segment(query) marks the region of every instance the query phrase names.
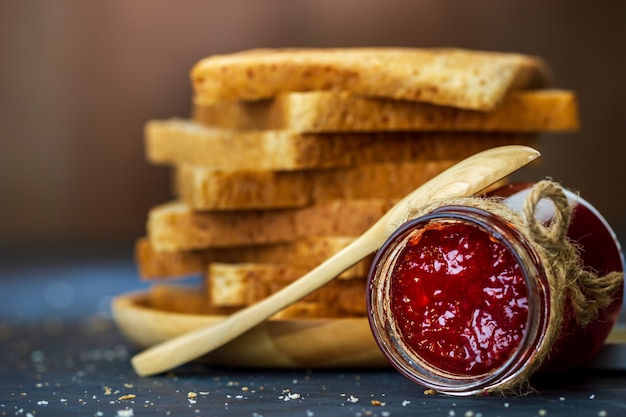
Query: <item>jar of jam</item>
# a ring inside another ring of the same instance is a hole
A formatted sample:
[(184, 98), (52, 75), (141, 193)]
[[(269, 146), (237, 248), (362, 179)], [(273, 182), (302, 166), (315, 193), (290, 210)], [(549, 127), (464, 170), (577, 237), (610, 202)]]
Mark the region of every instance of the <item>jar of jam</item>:
[[(442, 202), (399, 227), (376, 254), (369, 276), (367, 300), (370, 325), (381, 350), (398, 370), (412, 381), (441, 393), (459, 395), (518, 392), (528, 387), (531, 377), (579, 365), (598, 351), (617, 319), (622, 302), (624, 260), (620, 246), (608, 223), (587, 201), (547, 180), (537, 184), (514, 184), (498, 189), (487, 198), (473, 198)], [(562, 202), (536, 195), (538, 185), (557, 190)], [(529, 218), (541, 228), (536, 230), (523, 221)]]

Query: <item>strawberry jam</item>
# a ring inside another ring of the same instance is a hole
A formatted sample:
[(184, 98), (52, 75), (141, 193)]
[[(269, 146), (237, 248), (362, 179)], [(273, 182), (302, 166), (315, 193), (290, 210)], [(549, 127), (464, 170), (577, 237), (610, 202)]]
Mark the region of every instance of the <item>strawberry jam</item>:
[[(436, 391), (453, 395), (470, 395), (519, 388), (533, 375), (563, 370), (578, 365), (598, 351), (617, 319), (622, 302), (624, 263), (621, 248), (608, 224), (590, 204), (567, 190), (563, 190), (565, 207), (570, 207), (572, 216), (564, 231), (568, 239), (576, 244), (581, 269), (599, 272), (595, 278), (612, 273), (614, 278), (608, 306), (601, 308), (593, 321), (582, 326), (573, 312), (571, 301), (564, 291), (555, 291), (554, 268), (518, 223), (476, 206), (444, 205), (400, 226), (378, 251), (370, 270), (367, 296), (369, 321), (375, 338), (383, 353), (398, 370), (413, 381)], [(497, 190), (494, 194), (502, 198), (501, 203), (518, 214), (533, 184), (524, 184)], [(535, 221), (548, 227), (555, 216), (554, 206), (539, 199), (534, 212)]]
[(528, 302), (525, 281), (517, 260), (507, 247), (476, 226), (459, 222), (427, 226), (408, 240), (398, 259), (397, 267), (391, 280), (390, 300), (393, 317), (401, 318), (399, 326), (403, 339), (414, 352), (430, 364), (447, 372), (474, 375), (484, 374), (503, 364), (517, 347), (522, 339), (526, 325), (528, 313)]

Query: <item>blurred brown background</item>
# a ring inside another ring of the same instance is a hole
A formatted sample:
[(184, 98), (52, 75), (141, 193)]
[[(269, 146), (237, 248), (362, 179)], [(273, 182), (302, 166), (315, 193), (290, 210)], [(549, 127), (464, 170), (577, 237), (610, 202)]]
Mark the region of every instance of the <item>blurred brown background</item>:
[(556, 86), (578, 91), (583, 128), (579, 134), (545, 136), (543, 167), (522, 174), (536, 180), (547, 175), (577, 190), (600, 209), (622, 237), (626, 236), (626, 144), (626, 1), (593, 1), (414, 0), (320, 0), (138, 1), (0, 0), (0, 248), (5, 256), (80, 249), (102, 251), (112, 249), (131, 252), (134, 239), (144, 233), (146, 213), (151, 206), (170, 199), (168, 170), (146, 164), (143, 152), (142, 127), (147, 119), (189, 115), (191, 93), (188, 77), (190, 67), (203, 56), (256, 47), (417, 46), (452, 46), (538, 54), (554, 67)]

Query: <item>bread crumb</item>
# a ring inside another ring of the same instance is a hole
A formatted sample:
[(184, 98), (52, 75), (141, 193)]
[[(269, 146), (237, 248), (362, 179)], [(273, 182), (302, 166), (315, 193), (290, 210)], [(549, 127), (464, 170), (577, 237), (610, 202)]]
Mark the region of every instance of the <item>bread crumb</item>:
[(188, 398), (190, 399), (197, 398), (197, 393), (193, 392), (188, 392), (187, 397)]
[(387, 404), (384, 402), (382, 402), (378, 400), (371, 400), (371, 404), (374, 406), (384, 406)]
[(126, 394), (128, 395), (123, 395), (119, 397), (118, 396), (118, 400), (129, 400), (137, 398), (135, 394)]
[(281, 396), (278, 398), (285, 400), (283, 401), (287, 401), (301, 398), (301, 395), (299, 393), (295, 393), (287, 392), (287, 395), (283, 396)]
[(424, 392), (425, 395), (435, 395), (438, 393), (433, 389), (426, 389)]

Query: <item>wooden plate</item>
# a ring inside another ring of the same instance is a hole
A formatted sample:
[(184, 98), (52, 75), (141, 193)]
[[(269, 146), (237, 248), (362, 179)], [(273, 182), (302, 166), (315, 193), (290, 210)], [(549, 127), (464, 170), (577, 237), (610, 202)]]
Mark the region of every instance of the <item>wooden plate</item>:
[[(202, 362), (216, 365), (273, 368), (372, 368), (389, 366), (388, 362), (379, 349), (372, 335), (367, 318), (354, 318), (334, 319), (291, 319), (269, 320), (257, 326), (233, 341), (202, 358)], [(112, 307), (114, 320), (122, 333), (132, 342), (141, 348), (145, 348), (192, 330), (219, 322), (224, 316), (197, 315), (172, 312), (154, 309), (149, 305), (147, 293), (140, 292), (120, 295), (113, 300)]]

